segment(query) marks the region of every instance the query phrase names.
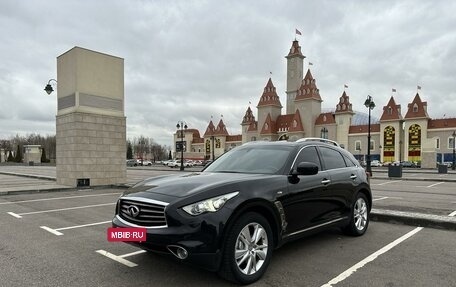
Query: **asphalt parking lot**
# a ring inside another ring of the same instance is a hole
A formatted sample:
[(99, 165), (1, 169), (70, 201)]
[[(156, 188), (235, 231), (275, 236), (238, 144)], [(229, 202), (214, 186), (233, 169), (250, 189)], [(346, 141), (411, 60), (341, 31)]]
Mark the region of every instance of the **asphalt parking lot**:
[[(0, 286), (211, 286), (233, 286), (212, 273), (179, 263), (172, 258), (148, 253), (127, 244), (107, 241), (107, 229), (113, 216), (116, 199), (125, 189), (92, 189), (39, 193), (19, 193), (0, 196), (0, 263), (2, 267)], [(275, 250), (270, 267), (264, 277), (251, 286), (456, 286), (454, 271), (456, 264), (456, 231), (383, 222), (371, 221), (368, 232), (364, 236), (356, 238), (346, 236), (336, 229), (299, 240)], [(374, 208), (385, 210), (392, 209), (451, 217), (456, 217), (456, 182), (373, 179)], [(152, 174), (143, 170), (129, 171), (129, 181), (139, 180)], [(10, 188), (14, 187), (11, 180), (22, 181), (14, 177), (0, 177), (0, 181), (8, 180)], [(23, 178), (24, 182), (28, 182), (28, 178)]]

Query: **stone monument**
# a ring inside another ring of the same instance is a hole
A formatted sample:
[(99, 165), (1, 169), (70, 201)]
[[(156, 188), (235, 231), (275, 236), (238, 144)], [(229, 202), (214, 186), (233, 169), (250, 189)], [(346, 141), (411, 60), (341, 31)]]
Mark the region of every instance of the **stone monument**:
[(75, 47), (57, 57), (57, 105), (56, 128), (56, 168), (57, 184), (78, 187), (122, 184), (126, 182), (126, 119), (124, 113), (124, 59), (78, 47)]

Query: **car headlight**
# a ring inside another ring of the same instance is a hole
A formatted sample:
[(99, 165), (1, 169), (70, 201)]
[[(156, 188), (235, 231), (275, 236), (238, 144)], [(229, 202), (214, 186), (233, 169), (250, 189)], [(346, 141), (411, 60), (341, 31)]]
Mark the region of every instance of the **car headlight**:
[(232, 193), (231, 193), (212, 198), (208, 199), (188, 205), (182, 208), (183, 210), (189, 214), (194, 216), (207, 212), (215, 212), (222, 208), (227, 201), (232, 198), (238, 195), (240, 193), (238, 192), (234, 192)]

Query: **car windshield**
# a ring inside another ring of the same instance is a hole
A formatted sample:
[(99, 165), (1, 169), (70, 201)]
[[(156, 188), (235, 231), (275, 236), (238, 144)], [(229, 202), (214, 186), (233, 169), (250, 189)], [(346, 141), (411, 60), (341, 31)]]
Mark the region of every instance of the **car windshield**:
[(283, 146), (278, 146), (252, 146), (235, 149), (225, 154), (208, 166), (204, 171), (211, 172), (243, 173), (275, 174), (283, 168), (287, 160), (290, 153), (291, 147)]

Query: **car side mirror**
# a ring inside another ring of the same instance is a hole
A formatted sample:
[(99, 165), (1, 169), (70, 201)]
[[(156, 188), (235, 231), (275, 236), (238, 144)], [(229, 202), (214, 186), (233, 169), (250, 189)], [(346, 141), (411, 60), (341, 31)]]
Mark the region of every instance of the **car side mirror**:
[(299, 162), (296, 169), (298, 175), (314, 175), (318, 173), (318, 167), (315, 163), (307, 162)]
[(318, 167), (315, 163), (307, 162), (300, 162), (295, 169), (292, 170), (289, 175), (289, 179), (290, 183), (295, 184), (299, 182), (300, 180), (298, 176), (301, 175), (314, 175), (318, 173)]

